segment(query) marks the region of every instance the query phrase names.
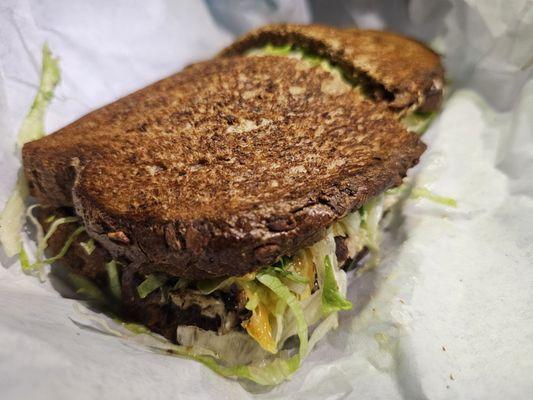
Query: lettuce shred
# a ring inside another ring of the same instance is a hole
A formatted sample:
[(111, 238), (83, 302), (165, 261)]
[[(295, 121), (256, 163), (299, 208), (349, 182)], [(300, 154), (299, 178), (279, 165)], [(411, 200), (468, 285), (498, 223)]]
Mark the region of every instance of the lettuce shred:
[(374, 255), (377, 258), (379, 254), (380, 235), (379, 223), (381, 220), (383, 213), (383, 207), (384, 195), (382, 194), (375, 197), (369, 201), (360, 209), (361, 221), (361, 229), (364, 236), (366, 245)]
[(309, 279), (295, 272), (289, 270), (283, 258), (281, 262), (280, 261), (280, 266), (273, 266), (266, 269), (272, 273), (277, 274), (282, 277), (293, 282), (301, 284), (309, 284)]
[[(52, 56), (47, 44), (44, 44), (42, 51), (42, 63), (40, 83), (38, 90), (31, 107), (22, 124), (18, 134), (17, 142), (19, 147), (28, 142), (44, 136), (44, 120), (46, 109), (48, 105), (53, 97), (54, 90), (60, 79), (60, 72), (58, 60)], [(24, 223), (25, 202), (29, 194), (28, 186), (23, 174), (19, 174), (15, 187), (0, 216), (0, 241), (7, 256), (12, 257), (21, 251), (22, 245), (22, 241), (21, 234)]]
[(151, 293), (156, 290), (160, 288), (167, 282), (168, 278), (162, 274), (154, 273), (147, 276), (145, 280), (137, 287), (137, 291), (140, 298), (143, 299), (147, 297)]
[(81, 242), (79, 243), (80, 245), (86, 253), (87, 255), (91, 255), (94, 251), (96, 246), (95, 245), (94, 239), (90, 238), (87, 242)]
[(438, 195), (432, 192), (428, 189), (424, 187), (415, 187), (411, 193), (411, 197), (415, 199), (424, 198), (433, 202), (450, 207), (455, 208), (457, 207), (457, 202), (455, 199)]
[(257, 276), (258, 281), (271, 290), (281, 300), (286, 303), (296, 319), (297, 325), (297, 333), (300, 341), (299, 356), (303, 359), (307, 353), (308, 341), (308, 327), (300, 304), (292, 292), (283, 284), (279, 278), (267, 272), (266, 273), (262, 273)]
[(197, 288), (201, 293), (205, 294), (209, 294), (215, 291), (229, 286), (234, 283), (236, 278), (232, 277), (228, 278), (208, 279), (198, 281), (196, 284)]
[(325, 315), (341, 310), (350, 310), (352, 307), (352, 303), (345, 298), (339, 291), (339, 288), (336, 280), (334, 271), (329, 256), (326, 256), (324, 261), (325, 265), (325, 270), (324, 285), (322, 293), (322, 310)]
[(24, 215), (26, 208), (25, 201), (29, 194), (28, 186), (25, 178), (21, 173), (17, 180), (16, 185), (4, 208), (4, 209), (0, 215), (0, 242), (2, 245), (7, 256), (12, 257), (21, 251), (21, 234), (24, 223)]
[(421, 136), (426, 132), (430, 124), (437, 114), (436, 112), (424, 112), (417, 111), (409, 113), (402, 120), (403, 125), (410, 131), (414, 132)]
[[(74, 289), (77, 294), (83, 297), (84, 300), (93, 303), (97, 304), (104, 307), (108, 307), (110, 304), (110, 300), (102, 290), (90, 280), (80, 275), (67, 270), (61, 277), (70, 287)], [(54, 271), (58, 271), (55, 268)]]
[(37, 233), (37, 247), (35, 255), (35, 262), (30, 263), (26, 252), (22, 246), (19, 253), (19, 258), (23, 272), (29, 275), (38, 276), (41, 281), (45, 280), (46, 272), (44, 268), (46, 264), (51, 264), (64, 257), (70, 247), (76, 238), (76, 237), (86, 230), (84, 226), (78, 226), (69, 236), (58, 253), (52, 257), (44, 258), (44, 252), (47, 247), (47, 243), (51, 236), (56, 232), (60, 225), (71, 223), (79, 223), (79, 217), (66, 217), (55, 219), (45, 234), (43, 232), (42, 226), (32, 214), (32, 210), (40, 205), (35, 205), (28, 208), (27, 214), (30, 221), (35, 226)]
[(108, 275), (108, 281), (109, 287), (111, 294), (115, 300), (120, 300), (122, 296), (122, 292), (117, 262), (113, 259), (111, 262), (104, 264)]
[(41, 138), (45, 135), (44, 126), (44, 119), (47, 107), (52, 99), (56, 87), (60, 80), (60, 71), (58, 59), (53, 57), (48, 45), (44, 44), (42, 51), (42, 62), (41, 77), (38, 91), (31, 106), (30, 110), (25, 118), (19, 131), (17, 142), (21, 148), (25, 143)]

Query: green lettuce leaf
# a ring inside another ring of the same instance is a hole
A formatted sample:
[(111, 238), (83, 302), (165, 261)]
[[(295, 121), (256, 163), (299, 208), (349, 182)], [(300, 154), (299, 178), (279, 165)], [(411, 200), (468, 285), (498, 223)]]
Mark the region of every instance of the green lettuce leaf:
[(17, 180), (16, 186), (8, 200), (0, 216), (0, 242), (2, 245), (7, 256), (12, 257), (21, 251), (21, 233), (24, 223), (24, 217), (26, 208), (25, 201), (29, 194), (28, 186), (25, 178), (23, 174), (20, 174)]
[(296, 273), (283, 268), (284, 267), (270, 267), (266, 270), (283, 278), (287, 279), (296, 283), (305, 284), (309, 282), (307, 278), (300, 275)]
[[(261, 385), (270, 386), (279, 384), (288, 379), (298, 368), (300, 364), (300, 354), (290, 357), (280, 357), (258, 364), (254, 364), (230, 366), (224, 365), (222, 361), (215, 356), (200, 353), (193, 347), (173, 344), (162, 337), (152, 332), (142, 325), (122, 322), (119, 318), (113, 320), (125, 330), (121, 330), (110, 326), (108, 318), (78, 308), (76, 309), (87, 319), (97, 324), (99, 329), (104, 332), (127, 340), (131, 340), (154, 351), (167, 355), (173, 355), (190, 359), (200, 362), (215, 372), (225, 377), (246, 379)], [(83, 292), (85, 292), (85, 284), (83, 286)], [(97, 297), (98, 293), (91, 293)]]
[(73, 288), (78, 295), (82, 296), (83, 300), (106, 307), (110, 307), (110, 299), (103, 293), (101, 289), (90, 280), (80, 275), (70, 271), (68, 268), (61, 269), (61, 273), (58, 273), (59, 269), (54, 268), (54, 273), (60, 275), (61, 278), (69, 287)]
[(449, 207), (456, 208), (457, 206), (457, 201), (452, 198), (442, 196), (435, 194), (428, 189), (423, 187), (416, 187), (412, 190), (411, 197), (415, 199), (424, 198), (433, 202), (444, 205)]
[(46, 272), (44, 268), (45, 264), (50, 264), (62, 258), (66, 253), (78, 235), (85, 231), (85, 226), (79, 226), (67, 239), (60, 250), (56, 255), (49, 258), (43, 258), (47, 243), (51, 236), (56, 232), (60, 225), (68, 223), (78, 223), (79, 217), (66, 217), (55, 219), (45, 235), (43, 235), (43, 229), (41, 225), (33, 215), (32, 210), (40, 205), (34, 205), (29, 207), (26, 213), (31, 223), (36, 227), (37, 233), (37, 248), (34, 262), (30, 264), (27, 254), (22, 246), (19, 253), (19, 258), (22, 266), (22, 270), (25, 274), (37, 276), (43, 283), (46, 276)]
[[(53, 57), (46, 43), (42, 50), (42, 64), (40, 84), (30, 110), (24, 120), (18, 134), (17, 144), (20, 148), (25, 143), (39, 138), (44, 136), (44, 118), (47, 107), (53, 96), (54, 90), (60, 79), (60, 72), (58, 60)], [(21, 251), (21, 233), (24, 223), (25, 201), (29, 194), (28, 186), (23, 174), (19, 174), (16, 185), (0, 216), (0, 241), (7, 256), (12, 257)]]
[(87, 255), (91, 255), (95, 249), (95, 244), (94, 239), (90, 238), (87, 242), (80, 242), (80, 245), (86, 253)]
[(51, 264), (56, 261), (62, 258), (66, 253), (72, 244), (76, 237), (80, 234), (85, 231), (85, 227), (83, 226), (79, 226), (69, 237), (62, 247), (59, 253), (52, 257), (48, 258), (45, 259), (41, 261), (44, 264)]
[(292, 45), (288, 44), (286, 45), (280, 46), (268, 44), (263, 47), (259, 49), (253, 49), (248, 52), (249, 55), (275, 56), (287, 56), (291, 54), (292, 49)]
[(307, 355), (308, 342), (308, 326), (304, 316), (302, 308), (299, 302), (291, 291), (283, 284), (279, 278), (269, 273), (259, 273), (257, 276), (257, 280), (276, 294), (276, 296), (285, 302), (293, 314), (296, 320), (297, 332), (300, 342), (299, 355), (302, 360)]
[(341, 310), (348, 310), (352, 308), (352, 303), (349, 301), (340, 293), (333, 268), (329, 256), (326, 256), (324, 261), (325, 267), (324, 287), (322, 293), (322, 310), (325, 315)]
[(215, 291), (229, 286), (234, 283), (236, 278), (232, 277), (228, 278), (218, 278), (201, 280), (197, 281), (196, 285), (198, 290), (204, 294), (209, 294)]
[(422, 112), (416, 111), (410, 113), (405, 116), (402, 120), (403, 125), (409, 130), (416, 133), (421, 136), (425, 133), (428, 128), (430, 124), (437, 114), (436, 112)]
[(60, 71), (58, 59), (53, 57), (46, 43), (42, 50), (42, 64), (41, 77), (39, 87), (29, 112), (24, 120), (19, 132), (17, 142), (20, 147), (26, 143), (40, 138), (45, 135), (44, 126), (44, 120), (46, 109), (53, 97), (55, 88), (60, 80)]
[(122, 296), (120, 278), (119, 276), (117, 263), (114, 259), (110, 262), (105, 264), (105, 267), (108, 275), (109, 287), (111, 294), (116, 300), (120, 300)]
[[(165, 343), (164, 350), (165, 354), (173, 354), (198, 361), (220, 375), (230, 378), (240, 378), (249, 380), (258, 384), (268, 386), (277, 385), (288, 379), (298, 368), (300, 364), (300, 356), (296, 355), (288, 358), (277, 358), (270, 362), (264, 365), (242, 365), (231, 367), (225, 366), (212, 356), (196, 354), (192, 349), (169, 343)], [(151, 347), (154, 349), (160, 349), (158, 345)]]
[(147, 276), (147, 277), (137, 288), (138, 295), (142, 299), (146, 298), (149, 294), (163, 286), (167, 282), (168, 278), (163, 274), (158, 274), (154, 273)]

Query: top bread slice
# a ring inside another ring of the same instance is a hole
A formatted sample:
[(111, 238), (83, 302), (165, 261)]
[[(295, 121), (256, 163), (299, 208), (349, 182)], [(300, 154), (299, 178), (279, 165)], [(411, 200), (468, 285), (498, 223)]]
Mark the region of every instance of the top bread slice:
[(444, 72), (438, 55), (426, 46), (412, 39), (388, 32), (350, 28), (342, 29), (319, 25), (279, 24), (281, 25), (268, 25), (255, 30), (238, 39), (218, 55), (222, 57), (244, 54), (248, 50), (269, 44), (278, 45), (292, 44), (314, 54), (325, 58), (361, 83), (370, 95), (377, 94), (375, 100), (384, 100), (394, 112), (401, 113), (418, 110), (424, 112), (436, 111), (441, 104), (444, 84)]
[(88, 233), (116, 257), (130, 262), (145, 272), (159, 271), (189, 279), (239, 275), (255, 270), (318, 240), (333, 221), (358, 208), (370, 198), (399, 183), (407, 170), (415, 164), (425, 147), (416, 135), (405, 130), (389, 103), (370, 101), (338, 77), (299, 60), (279, 57), (243, 57), (236, 55), (194, 65), (181, 72), (93, 112), (53, 134), (23, 146), (24, 169), (32, 193), (41, 202), (55, 207), (74, 206), (86, 225)]

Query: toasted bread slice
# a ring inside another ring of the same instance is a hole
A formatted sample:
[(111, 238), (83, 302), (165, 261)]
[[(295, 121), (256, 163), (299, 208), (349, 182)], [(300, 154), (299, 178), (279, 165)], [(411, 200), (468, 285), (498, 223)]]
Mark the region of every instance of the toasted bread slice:
[(388, 188), (399, 184), (406, 171), (416, 163), (425, 146), (416, 135), (407, 131), (387, 109), (364, 99), (342, 79), (321, 69), (292, 58), (254, 57), (232, 57), (198, 64), (90, 114), (56, 133), (24, 146), (23, 153), (26, 174), (34, 192), (44, 202), (74, 204), (89, 233), (115, 256), (129, 259), (146, 272), (159, 271), (189, 279), (239, 275), (255, 270), (318, 240), (330, 224)]
[(387, 102), (389, 107), (396, 112), (403, 113), (407, 111), (434, 111), (439, 108), (442, 98), (444, 72), (438, 55), (426, 46), (414, 40), (388, 32), (356, 29), (343, 29), (317, 25), (299, 25), (283, 24), (264, 26), (243, 36), (221, 52), (219, 56), (226, 57), (244, 54), (251, 49), (261, 47), (267, 44), (281, 45), (290, 44), (300, 47), (313, 54), (326, 58), (338, 66), (349, 75), (360, 81), (369, 94), (378, 94), (379, 98)]

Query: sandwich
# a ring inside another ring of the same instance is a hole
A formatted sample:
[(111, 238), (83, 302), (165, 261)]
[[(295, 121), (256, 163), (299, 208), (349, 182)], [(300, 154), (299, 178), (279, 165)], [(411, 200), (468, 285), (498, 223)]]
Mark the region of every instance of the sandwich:
[(403, 179), (426, 148), (419, 135), (442, 101), (443, 71), (438, 55), (417, 41), (390, 33), (309, 25), (269, 25), (241, 37), (211, 60), (201, 62), (93, 112), (50, 135), (24, 144), (22, 151), (24, 174), (35, 203), (27, 212), (40, 233), (37, 258), (32, 263), (24, 251), (23, 266), (28, 271), (41, 271), (46, 262), (60, 264), (73, 285), (84, 283), (84, 294), (100, 293), (101, 304), (124, 321), (137, 323), (172, 343), (171, 352), (199, 360), (224, 376), (248, 379), (264, 385), (276, 384), (292, 375), (319, 340), (338, 325), (339, 312), (352, 309), (347, 292), (347, 280), (355, 275), (352, 271), (377, 264), (381, 232), (401, 194)]

